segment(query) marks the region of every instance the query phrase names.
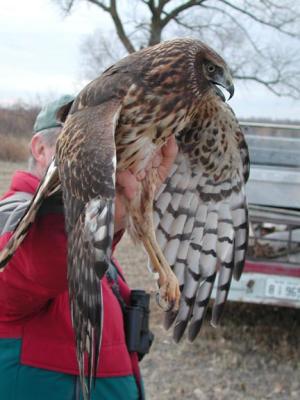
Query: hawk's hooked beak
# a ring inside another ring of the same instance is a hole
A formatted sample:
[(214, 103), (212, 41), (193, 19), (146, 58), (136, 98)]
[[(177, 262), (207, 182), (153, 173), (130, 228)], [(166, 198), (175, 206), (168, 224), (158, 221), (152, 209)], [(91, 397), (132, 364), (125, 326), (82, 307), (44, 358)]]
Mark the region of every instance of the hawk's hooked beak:
[(212, 82), (214, 86), (217, 95), (221, 97), (223, 101), (227, 101), (222, 91), (217, 85), (221, 86), (227, 90), (230, 95), (229, 99), (228, 100), (233, 97), (234, 93), (234, 86), (231, 75), (229, 72), (224, 72), (224, 74), (219, 74), (215, 76), (213, 81)]

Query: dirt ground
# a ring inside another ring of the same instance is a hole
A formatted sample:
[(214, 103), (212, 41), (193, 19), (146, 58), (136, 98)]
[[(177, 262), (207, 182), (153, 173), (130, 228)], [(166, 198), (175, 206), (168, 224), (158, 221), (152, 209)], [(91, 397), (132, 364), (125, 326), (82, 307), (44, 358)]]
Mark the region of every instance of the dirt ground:
[[(155, 335), (155, 340), (150, 354), (142, 361), (141, 366), (148, 399), (170, 400), (177, 399), (214, 400), (261, 400), (274, 399), (279, 400), (300, 399), (300, 310), (267, 306), (228, 303), (221, 326), (216, 329), (209, 324), (209, 316), (199, 336), (194, 343), (189, 343), (185, 337), (178, 345), (173, 342), (171, 332), (166, 332), (162, 326), (163, 313), (152, 299), (151, 316), (151, 328)], [(132, 287), (154, 290), (155, 286), (146, 268), (147, 259), (142, 250), (133, 247), (129, 238), (125, 237), (118, 247), (117, 256)]]
[[(166, 332), (162, 326), (162, 312), (152, 299), (151, 312), (151, 328), (155, 335), (155, 340), (149, 355), (145, 357), (141, 364), (147, 399), (154, 400), (192, 399), (197, 400), (264, 400), (270, 399), (287, 400), (300, 399), (300, 310), (254, 305), (228, 303), (221, 326), (215, 329), (210, 326), (208, 319), (196, 341), (191, 344), (184, 338), (177, 346), (172, 340), (171, 332)], [(146, 267), (147, 259), (143, 252), (132, 245), (126, 236), (118, 246), (117, 256), (123, 267), (127, 280), (133, 288), (145, 288), (152, 291), (156, 288)], [(23, 166), (0, 162), (0, 194), (3, 193), (8, 184), (12, 170)]]

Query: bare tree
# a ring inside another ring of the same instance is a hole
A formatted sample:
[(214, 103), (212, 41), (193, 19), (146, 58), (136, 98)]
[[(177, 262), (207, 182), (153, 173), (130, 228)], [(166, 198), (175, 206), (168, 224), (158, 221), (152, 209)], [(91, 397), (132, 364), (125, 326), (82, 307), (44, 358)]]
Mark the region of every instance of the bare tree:
[(288, 96), (300, 99), (300, 3), (293, 0), (191, 0), (187, 1), (167, 0), (106, 0), (55, 0), (67, 15), (71, 12), (76, 2), (84, 2), (92, 4), (111, 17), (115, 32), (102, 32), (88, 39), (82, 48), (88, 71), (89, 77), (94, 77), (105, 67), (127, 53), (131, 53), (143, 47), (156, 44), (163, 40), (176, 36), (190, 36), (197, 37), (207, 42), (227, 59), (232, 68), (233, 74), (236, 79), (258, 82), (279, 96)]

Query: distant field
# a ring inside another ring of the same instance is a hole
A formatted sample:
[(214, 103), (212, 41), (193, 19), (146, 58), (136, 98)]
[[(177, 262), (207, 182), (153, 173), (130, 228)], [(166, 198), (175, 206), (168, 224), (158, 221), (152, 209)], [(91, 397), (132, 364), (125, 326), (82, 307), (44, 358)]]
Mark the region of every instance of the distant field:
[(9, 162), (3, 161), (0, 160), (0, 196), (6, 191), (9, 185), (12, 174), (17, 170), (26, 168), (27, 164), (26, 162), (20, 163)]

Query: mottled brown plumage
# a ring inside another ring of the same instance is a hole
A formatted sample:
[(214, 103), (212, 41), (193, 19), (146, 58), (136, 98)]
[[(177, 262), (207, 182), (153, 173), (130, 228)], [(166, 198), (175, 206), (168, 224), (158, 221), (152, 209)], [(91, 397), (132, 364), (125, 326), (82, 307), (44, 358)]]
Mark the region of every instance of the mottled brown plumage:
[[(212, 322), (218, 322), (229, 288), (232, 272), (239, 277), (244, 260), (247, 237), (247, 217), (244, 186), (248, 171), (248, 157), (247, 148), (234, 114), (224, 102), (223, 94), (216, 85), (222, 85), (233, 95), (233, 85), (228, 67), (222, 58), (202, 42), (190, 39), (176, 39), (132, 54), (109, 68), (98, 78), (85, 87), (75, 100), (57, 144), (56, 160), (57, 168), (52, 174), (59, 174), (63, 193), (68, 237), (68, 273), (71, 305), (81, 379), (84, 387), (84, 353), (88, 352), (88, 373), (91, 377), (97, 366), (101, 336), (102, 315), (101, 280), (110, 263), (113, 228), (115, 185), (115, 172), (130, 169), (135, 175), (145, 168), (170, 135), (176, 135), (179, 147), (179, 153), (169, 177), (156, 196), (157, 170), (151, 170), (141, 184), (136, 198), (132, 201), (125, 200), (128, 213), (128, 230), (134, 240), (142, 243), (149, 255), (152, 267), (158, 273), (162, 296), (176, 307), (165, 316), (167, 327), (175, 320), (174, 339), (179, 340), (187, 324), (191, 320), (189, 336), (192, 341), (199, 331), (215, 279), (218, 261), (221, 267), (216, 304)], [(154, 223), (152, 216), (154, 202)]]

